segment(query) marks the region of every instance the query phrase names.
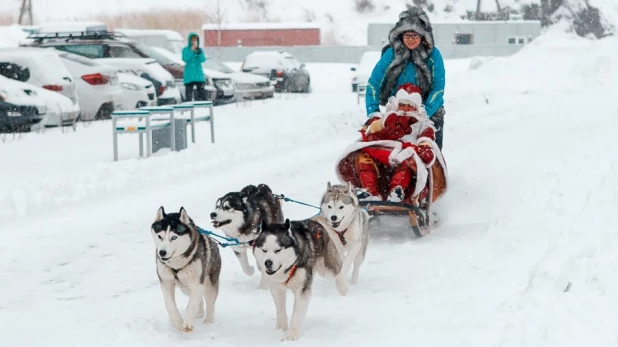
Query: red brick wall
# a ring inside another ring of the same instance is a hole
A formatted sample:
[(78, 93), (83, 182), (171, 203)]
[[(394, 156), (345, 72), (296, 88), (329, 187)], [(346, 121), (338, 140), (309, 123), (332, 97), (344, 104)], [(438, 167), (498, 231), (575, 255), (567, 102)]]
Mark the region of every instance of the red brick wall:
[[(238, 41), (241, 40), (243, 46), (292, 46), (315, 45), (320, 45), (320, 29), (267, 29), (265, 30), (221, 30), (221, 46), (236, 46)], [(210, 47), (217, 46), (218, 38), (218, 30), (204, 30), (205, 44)]]

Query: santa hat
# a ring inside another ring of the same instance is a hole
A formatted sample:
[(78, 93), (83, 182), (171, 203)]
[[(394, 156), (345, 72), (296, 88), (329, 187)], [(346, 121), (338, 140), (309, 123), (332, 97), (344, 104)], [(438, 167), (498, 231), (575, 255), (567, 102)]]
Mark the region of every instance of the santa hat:
[(406, 83), (401, 86), (400, 87), (395, 96), (396, 101), (399, 105), (399, 103), (409, 103), (417, 107), (417, 108), (421, 108), (422, 104), (421, 89), (418, 87), (410, 83)]

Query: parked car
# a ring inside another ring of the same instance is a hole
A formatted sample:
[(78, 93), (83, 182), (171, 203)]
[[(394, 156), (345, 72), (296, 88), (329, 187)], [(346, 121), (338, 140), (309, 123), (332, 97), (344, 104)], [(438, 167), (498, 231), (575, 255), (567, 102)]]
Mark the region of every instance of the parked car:
[[(74, 122), (68, 122), (67, 119), (77, 119), (80, 110), (78, 105), (74, 104), (72, 100), (57, 92), (38, 87), (34, 85), (7, 78), (0, 76), (0, 85), (22, 90), (27, 94), (35, 97), (38, 99), (32, 99), (32, 103), (36, 102), (39, 109), (38, 113), (43, 115), (42, 119), (31, 127), (33, 130), (42, 127), (56, 127), (62, 125), (74, 125)], [(42, 110), (46, 111), (43, 114)]]
[(235, 88), (235, 94), (237, 99), (270, 98), (274, 96), (274, 89), (269, 78), (255, 74), (235, 71), (223, 63), (209, 56), (206, 61), (202, 65), (205, 69), (212, 70), (225, 74), (231, 78)]
[(256, 51), (246, 56), (241, 67), (241, 71), (265, 76), (271, 79), (275, 83), (274, 87), (276, 92), (310, 92), (310, 75), (304, 63), (300, 63), (290, 54), (285, 52), (269, 51)]
[(236, 102), (236, 93), (234, 85), (231, 78), (224, 74), (217, 71), (203, 68), (203, 71), (205, 75), (208, 85), (213, 85), (216, 89), (216, 97), (214, 103), (215, 105), (219, 105), (232, 103)]
[(26, 132), (31, 130), (31, 126), (40, 122), (44, 117), (46, 113), (45, 101), (28, 85), (0, 76), (0, 132)]
[(181, 54), (183, 48), (186, 44), (186, 41), (181, 34), (176, 31), (170, 30), (152, 30), (130, 29), (115, 29), (115, 31), (125, 35), (128, 38), (132, 40), (152, 47), (156, 47), (165, 49), (176, 54)]
[[(176, 85), (180, 92), (183, 100), (185, 100), (185, 87), (183, 79), (184, 75), (184, 68), (185, 64), (180, 57), (162, 48), (157, 47), (153, 47), (139, 43), (136, 46), (151, 57), (171, 74), (174, 76)], [(207, 79), (204, 87), (207, 100), (211, 101), (215, 101), (217, 96), (217, 89), (212, 82)]]
[(76, 54), (92, 59), (100, 60), (105, 63), (116, 67), (122, 72), (129, 70), (140, 72), (140, 76), (152, 82), (156, 90), (158, 105), (176, 104), (181, 102), (181, 95), (174, 81), (174, 77), (152, 58), (137, 48), (135, 42), (123, 38), (111, 32), (98, 32), (96, 33), (46, 33), (33, 34), (29, 36), (29, 42), (21, 42), (20, 46), (43, 47), (50, 47)]
[(352, 67), (350, 70), (354, 72), (351, 79), (352, 91), (357, 92), (358, 85), (366, 84), (372, 72), (375, 67), (381, 56), (381, 51), (368, 51), (363, 54), (357, 67)]
[(80, 118), (83, 120), (88, 120), (109, 119), (113, 111), (117, 108), (122, 109), (122, 105), (118, 104), (122, 90), (118, 83), (117, 69), (113, 67), (94, 60), (66, 52), (54, 50), (62, 60), (65, 65), (71, 73), (75, 81), (80, 103), (81, 113)]
[[(59, 56), (53, 52), (46, 50), (31, 50), (26, 53), (15, 48), (4, 48), (0, 50), (0, 75), (18, 81), (27, 83), (56, 93), (69, 99), (71, 103), (70, 109), (66, 109), (66, 101), (61, 102), (65, 107), (58, 113), (52, 114), (48, 114), (48, 124), (62, 125), (73, 124), (79, 116), (80, 112), (79, 99), (76, 89), (75, 82), (70, 73), (63, 63)], [(55, 119), (51, 118), (53, 115), (58, 116)]]
[(146, 106), (153, 106), (157, 105), (155, 92), (153, 84), (149, 81), (132, 73), (118, 73), (119, 83), (123, 91), (120, 96), (120, 104), (122, 105), (120, 109), (127, 110), (131, 110)]

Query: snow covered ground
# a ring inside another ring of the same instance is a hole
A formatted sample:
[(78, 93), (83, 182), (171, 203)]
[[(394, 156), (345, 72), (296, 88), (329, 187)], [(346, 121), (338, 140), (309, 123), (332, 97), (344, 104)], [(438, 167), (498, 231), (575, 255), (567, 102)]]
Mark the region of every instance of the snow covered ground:
[[(614, 52), (618, 40), (587, 41), (551, 32), (510, 58), (480, 59), (447, 62), (445, 154), (450, 174), (450, 191), (439, 204), (443, 222), (431, 235), (419, 240), (372, 238), (358, 286), (352, 286), (347, 297), (340, 297), (332, 282), (318, 277), (300, 340), (291, 344), (299, 346), (543, 346), (616, 346), (618, 342), (618, 230), (614, 211), (618, 203), (618, 145), (614, 135), (618, 117), (618, 106), (611, 102), (617, 93), (618, 65)], [(0, 145), (0, 210), (4, 240), (0, 245), (0, 346), (270, 346), (280, 343), (281, 332), (275, 330), (275, 308), (269, 292), (257, 290), (259, 276), (245, 277), (230, 250), (222, 250), (223, 266), (215, 325), (196, 325), (196, 331), (186, 335), (173, 329), (167, 317), (154, 268), (154, 248), (148, 228), (161, 204), (169, 211), (184, 206), (197, 224), (209, 229), (208, 216), (219, 196), (250, 183), (267, 183), (277, 192), (308, 203), (317, 203), (328, 180), (334, 181), (334, 162), (364, 120), (363, 110), (349, 90), (347, 65), (310, 64), (314, 94), (254, 102), (246, 107), (231, 105), (216, 108), (217, 144), (210, 144), (205, 123), (198, 127), (199, 144), (179, 153), (167, 153), (147, 159), (135, 159), (137, 137), (121, 136), (121, 162), (112, 162), (111, 125), (102, 121), (66, 134), (55, 130)], [(286, 203), (283, 210), (290, 219), (312, 216), (312, 208)], [(181, 313), (188, 299), (177, 293)]]

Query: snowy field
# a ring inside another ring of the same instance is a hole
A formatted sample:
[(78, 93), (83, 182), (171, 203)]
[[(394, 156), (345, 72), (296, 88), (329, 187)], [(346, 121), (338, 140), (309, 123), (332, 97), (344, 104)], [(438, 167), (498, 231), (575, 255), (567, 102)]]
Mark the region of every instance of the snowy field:
[[(587, 41), (551, 32), (510, 58), (447, 61), (445, 154), (450, 174), (450, 190), (438, 206), (443, 220), (430, 236), (416, 240), (372, 238), (358, 284), (342, 298), (331, 281), (318, 277), (299, 341), (285, 343), (300, 346), (557, 346), (614, 346), (618, 345), (618, 224), (614, 215), (618, 200), (618, 144), (614, 137), (618, 123), (618, 104), (612, 102), (618, 92), (618, 62), (614, 56), (618, 40)], [(99, 122), (67, 134), (54, 129), (0, 145), (0, 213), (4, 238), (0, 246), (0, 346), (271, 346), (279, 344), (282, 332), (275, 330), (275, 307), (269, 292), (257, 290), (259, 276), (245, 277), (231, 251), (222, 249), (223, 265), (215, 325), (198, 325), (192, 334), (179, 333), (170, 325), (154, 268), (154, 246), (148, 229), (160, 205), (171, 211), (183, 206), (200, 227), (210, 228), (208, 216), (219, 196), (250, 183), (268, 183), (275, 192), (316, 205), (328, 181), (335, 181), (334, 162), (346, 145), (355, 139), (365, 116), (349, 86), (349, 65), (309, 64), (315, 93), (215, 108), (217, 144), (210, 144), (207, 124), (198, 125), (198, 143), (179, 153), (162, 153), (148, 159), (137, 159), (137, 136), (121, 136), (121, 161), (112, 162), (111, 123)], [(312, 208), (287, 203), (283, 211), (293, 220), (313, 215)], [(188, 299), (178, 292), (177, 301), (182, 313)], [(288, 294), (288, 313), (293, 302)]]

